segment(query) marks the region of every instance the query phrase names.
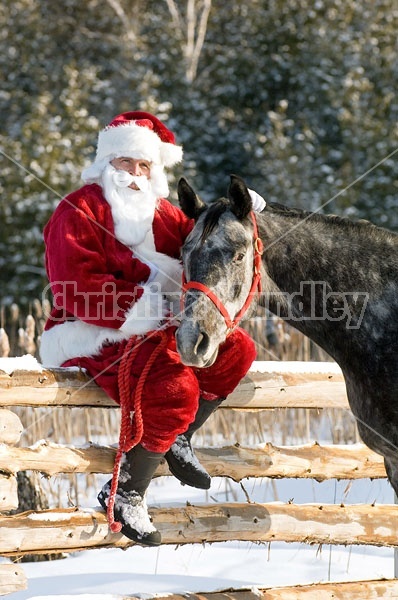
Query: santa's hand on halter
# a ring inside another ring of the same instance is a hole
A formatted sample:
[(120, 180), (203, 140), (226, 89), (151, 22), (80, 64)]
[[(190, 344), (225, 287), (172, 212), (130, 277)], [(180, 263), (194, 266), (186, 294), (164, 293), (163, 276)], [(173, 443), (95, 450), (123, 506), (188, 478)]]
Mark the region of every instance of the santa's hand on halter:
[(158, 283), (152, 283), (149, 285), (141, 285), (144, 291), (139, 300), (134, 303), (125, 315), (126, 319), (119, 331), (125, 336), (129, 337), (133, 335), (143, 335), (160, 327), (164, 320), (168, 317), (169, 311), (167, 303), (161, 292), (160, 287)]
[(260, 212), (264, 209), (266, 205), (266, 201), (256, 192), (254, 190), (248, 189), (252, 202), (252, 206), (254, 211), (256, 212)]

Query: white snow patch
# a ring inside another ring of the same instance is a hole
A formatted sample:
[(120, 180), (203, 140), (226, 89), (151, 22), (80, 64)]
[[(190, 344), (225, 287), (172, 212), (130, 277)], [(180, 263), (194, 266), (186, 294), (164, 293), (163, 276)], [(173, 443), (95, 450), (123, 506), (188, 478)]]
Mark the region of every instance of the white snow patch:
[(47, 521), (51, 521), (70, 520), (71, 516), (71, 513), (50, 512), (46, 513), (47, 512), (37, 512), (39, 513), (34, 513), (27, 515), (27, 518), (31, 520)]
[(338, 364), (334, 362), (316, 362), (294, 361), (254, 361), (249, 370), (253, 372), (268, 373), (328, 373), (341, 374), (342, 372)]
[(12, 357), (0, 358), (0, 369), (8, 374), (12, 374), (14, 371), (19, 370), (35, 371), (42, 372), (43, 368), (41, 364), (37, 360), (37, 359), (30, 354), (28, 354), (18, 357)]
[(121, 596), (120, 595), (106, 594), (97, 594), (61, 595), (56, 595), (55, 597), (54, 595), (48, 596), (49, 595), (43, 596), (31, 596), (28, 600), (54, 600), (56, 597), (56, 600), (116, 600), (120, 600)]
[(250, 588), (250, 592), (254, 594), (259, 597), (262, 597), (263, 595), (263, 594), (260, 589), (256, 586), (251, 586)]

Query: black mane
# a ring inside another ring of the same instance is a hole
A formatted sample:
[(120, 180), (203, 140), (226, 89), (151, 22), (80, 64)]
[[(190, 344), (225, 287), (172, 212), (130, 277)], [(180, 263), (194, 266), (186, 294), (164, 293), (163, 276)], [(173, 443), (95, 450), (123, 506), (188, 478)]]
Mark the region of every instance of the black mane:
[(301, 220), (307, 219), (319, 224), (330, 225), (344, 228), (347, 230), (359, 232), (365, 229), (368, 235), (371, 234), (389, 238), (396, 238), (398, 234), (382, 227), (376, 225), (364, 219), (354, 220), (348, 217), (332, 214), (326, 214), (308, 211), (295, 207), (290, 207), (274, 202), (268, 202), (265, 210), (281, 214), (289, 218)]
[[(359, 233), (364, 230), (373, 237), (398, 241), (398, 234), (382, 227), (376, 225), (364, 219), (354, 220), (348, 217), (332, 214), (325, 214), (317, 212), (313, 212), (295, 207), (290, 207), (274, 202), (268, 202), (262, 214), (265, 215), (269, 212), (280, 214), (288, 218), (299, 220), (310, 220), (314, 223), (330, 227), (332, 225), (353, 233)], [(205, 217), (203, 228), (200, 239), (202, 243), (212, 232), (217, 225), (221, 216), (230, 206), (230, 201), (225, 198), (220, 198), (208, 204)]]
[(225, 198), (222, 198), (208, 205), (208, 208), (206, 213), (202, 232), (200, 237), (201, 243), (209, 236), (216, 226), (222, 214), (227, 210), (229, 205), (229, 201)]

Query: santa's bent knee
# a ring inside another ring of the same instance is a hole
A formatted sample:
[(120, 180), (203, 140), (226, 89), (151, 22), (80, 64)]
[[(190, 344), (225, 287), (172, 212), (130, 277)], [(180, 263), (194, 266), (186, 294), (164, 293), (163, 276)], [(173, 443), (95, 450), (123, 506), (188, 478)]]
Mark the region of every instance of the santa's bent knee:
[(186, 431), (190, 423), (194, 420), (198, 405), (199, 395), (199, 383), (192, 369), (185, 367), (183, 371), (178, 373), (174, 378), (171, 372), (167, 387), (160, 385), (155, 394), (153, 388), (151, 397), (145, 396), (142, 403), (142, 413), (144, 424), (144, 434), (142, 442), (148, 450), (159, 452), (166, 452), (175, 440), (177, 435)]

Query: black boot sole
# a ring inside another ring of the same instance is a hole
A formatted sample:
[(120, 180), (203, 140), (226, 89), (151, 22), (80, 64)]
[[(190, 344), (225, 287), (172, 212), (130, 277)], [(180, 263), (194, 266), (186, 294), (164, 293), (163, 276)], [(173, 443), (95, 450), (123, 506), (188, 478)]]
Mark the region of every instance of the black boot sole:
[[(130, 527), (130, 526), (122, 524), (121, 532), (124, 536), (140, 545), (153, 547), (161, 545), (161, 536), (160, 532), (156, 531), (149, 534), (145, 536), (141, 535), (135, 530)], [(107, 507), (106, 503), (100, 492), (97, 498), (102, 507), (107, 514)], [(115, 521), (120, 521), (117, 509), (114, 513)]]
[(171, 452), (167, 452), (165, 456), (170, 472), (183, 484), (198, 489), (202, 489), (206, 490), (210, 489), (211, 485), (211, 477), (207, 475), (201, 473), (189, 471), (186, 469), (181, 468), (180, 463), (176, 460), (174, 456)]

